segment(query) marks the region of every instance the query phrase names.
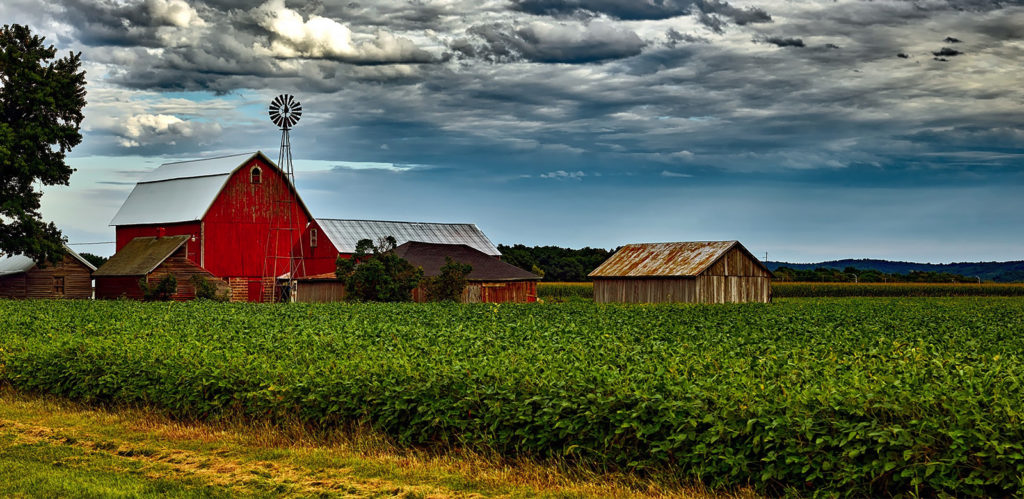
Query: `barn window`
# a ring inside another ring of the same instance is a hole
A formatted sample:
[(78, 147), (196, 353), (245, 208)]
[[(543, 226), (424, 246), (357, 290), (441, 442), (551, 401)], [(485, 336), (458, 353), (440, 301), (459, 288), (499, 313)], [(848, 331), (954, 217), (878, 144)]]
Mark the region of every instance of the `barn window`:
[(251, 184), (261, 184), (261, 169), (257, 166), (251, 169)]
[(318, 231), (314, 228), (315, 229), (310, 229), (310, 247), (312, 248), (316, 248), (317, 246)]
[(64, 287), (64, 277), (53, 277), (53, 288), (55, 296), (63, 296), (65, 292)]

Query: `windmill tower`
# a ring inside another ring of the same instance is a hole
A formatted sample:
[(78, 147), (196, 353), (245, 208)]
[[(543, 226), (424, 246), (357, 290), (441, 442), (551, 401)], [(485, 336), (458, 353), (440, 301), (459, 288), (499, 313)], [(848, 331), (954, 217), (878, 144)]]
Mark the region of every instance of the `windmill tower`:
[[(262, 302), (286, 301), (292, 301), (295, 295), (296, 275), (304, 271), (300, 228), (296, 226), (298, 206), (292, 193), (286, 190), (279, 200), (275, 200), (275, 210), (286, 215), (282, 217), (273, 217), (267, 242), (266, 258), (264, 263)], [(294, 189), (295, 183), (290, 141), (290, 130), (300, 119), (302, 112), (301, 104), (292, 95), (282, 94), (273, 99), (269, 108), (270, 120), (282, 130), (278, 166), (285, 175), (289, 188)], [(284, 260), (287, 264), (287, 283), (280, 296), (275, 293), (278, 275)]]

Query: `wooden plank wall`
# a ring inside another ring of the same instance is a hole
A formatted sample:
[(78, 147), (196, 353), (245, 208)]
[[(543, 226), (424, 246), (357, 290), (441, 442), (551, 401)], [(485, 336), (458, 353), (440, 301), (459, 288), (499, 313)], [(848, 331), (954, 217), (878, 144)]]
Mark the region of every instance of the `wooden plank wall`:
[(306, 303), (316, 303), (337, 302), (344, 301), (346, 295), (345, 290), (345, 286), (341, 281), (323, 280), (315, 281), (298, 281), (297, 286), (296, 301)]
[[(496, 282), (468, 282), (462, 294), (461, 303), (529, 303), (536, 302), (536, 281), (500, 281)], [(424, 288), (420, 286), (413, 290), (413, 301), (422, 303), (427, 301)]]
[[(41, 268), (37, 266), (24, 273), (0, 278), (0, 296), (5, 298), (54, 299), (66, 298), (75, 299), (92, 299), (92, 283), (91, 270), (76, 259), (66, 254), (61, 261)], [(63, 286), (57, 286), (58, 279), (63, 279)]]
[(20, 273), (11, 275), (0, 277), (0, 298), (11, 299), (18, 299), (25, 298), (26, 294), (26, 273)]
[(136, 276), (131, 276), (127, 277), (96, 277), (96, 299), (117, 299), (122, 297), (140, 300), (142, 299), (142, 292), (138, 284), (141, 278)]
[(186, 257), (186, 250), (183, 246), (147, 276), (147, 280), (150, 285), (154, 285), (167, 274), (173, 274), (177, 281), (177, 292), (171, 298), (175, 301), (185, 301), (195, 299), (195, 288), (190, 280), (195, 275), (200, 275), (217, 287), (218, 294), (231, 293), (232, 289), (227, 281), (219, 278), (195, 264)]
[(696, 281), (692, 278), (634, 278), (612, 279), (594, 279), (594, 299), (596, 303), (651, 303), (674, 302), (695, 302), (697, 298)]
[(733, 248), (717, 262), (708, 269), (697, 278), (697, 302), (704, 303), (760, 302), (765, 303), (771, 301), (770, 274), (759, 265), (745, 252), (737, 248)]

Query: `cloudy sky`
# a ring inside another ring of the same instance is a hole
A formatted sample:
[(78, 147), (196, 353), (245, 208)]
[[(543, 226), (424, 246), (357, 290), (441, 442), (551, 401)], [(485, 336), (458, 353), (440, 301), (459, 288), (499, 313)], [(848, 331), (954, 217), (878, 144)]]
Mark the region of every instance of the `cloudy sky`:
[[(316, 217), (477, 223), (496, 243), (612, 247), (629, 242), (740, 239), (753, 253), (791, 262), (864, 257), (936, 262), (1024, 259), (1024, 2), (971, 0), (782, 1), (708, 0), (331, 0), (318, 1), (166, 0), (3, 0), (1, 22), (27, 24), (63, 51), (82, 51), (89, 84), (83, 143), (73, 151), (71, 187), (47, 188), (43, 213), (58, 223), (73, 243), (114, 240), (108, 223), (138, 178), (162, 162), (259, 150), (276, 159), (280, 135), (265, 114), (270, 98), (281, 93), (295, 94), (306, 110), (292, 136), (299, 191)], [(101, 254), (112, 253), (112, 245), (74, 247)]]

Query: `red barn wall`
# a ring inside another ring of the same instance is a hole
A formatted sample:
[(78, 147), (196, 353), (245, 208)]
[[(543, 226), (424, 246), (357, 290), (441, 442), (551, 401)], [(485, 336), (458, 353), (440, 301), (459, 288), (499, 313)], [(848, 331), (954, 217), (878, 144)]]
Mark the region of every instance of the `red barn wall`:
[[(339, 255), (336, 248), (314, 219), (303, 233), (302, 241), (302, 254), (304, 257), (304, 273), (299, 274), (308, 276), (334, 272), (336, 268), (336, 260)], [(312, 230), (316, 230), (317, 236), (317, 245), (315, 248), (310, 246), (310, 234)]]
[(202, 265), (202, 250), (203, 238), (201, 222), (185, 222), (181, 223), (146, 225), (116, 226), (116, 251), (119, 251), (133, 239), (137, 237), (159, 237), (159, 228), (165, 228), (164, 235), (168, 236), (179, 235), (189, 235), (194, 237), (195, 241), (190, 240), (186, 242), (187, 256), (193, 262)]
[[(203, 219), (204, 245), (204, 267), (218, 277), (262, 277), (266, 275), (277, 276), (289, 271), (288, 257), (301, 238), (310, 219), (281, 172), (256, 157), (233, 174)], [(261, 184), (250, 183), (250, 169), (257, 164), (262, 168)], [(292, 230), (271, 230), (271, 228), (289, 226)], [(290, 199), (291, 203), (281, 203), (281, 199)], [(273, 255), (281, 258), (266, 258)]]

